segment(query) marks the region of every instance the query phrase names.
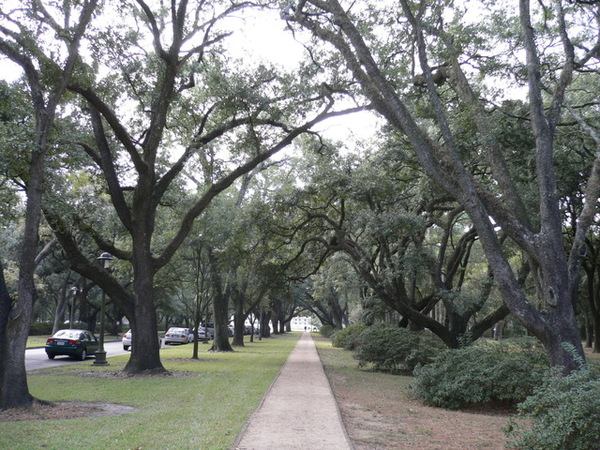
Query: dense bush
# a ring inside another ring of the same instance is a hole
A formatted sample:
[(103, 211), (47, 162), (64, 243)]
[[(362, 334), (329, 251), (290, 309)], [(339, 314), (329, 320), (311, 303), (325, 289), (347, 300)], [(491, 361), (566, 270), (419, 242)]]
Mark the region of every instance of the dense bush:
[(519, 438), (510, 444), (523, 449), (537, 449), (558, 450), (562, 449), (577, 450), (591, 450), (600, 448), (600, 379), (594, 376), (587, 370), (580, 370), (568, 376), (555, 375), (546, 378), (545, 382), (532, 395), (519, 405), (519, 411), (521, 415), (530, 416), (532, 420), (532, 427), (526, 430), (521, 427), (513, 428), (508, 434)]
[(52, 334), (53, 324), (54, 323), (40, 322), (33, 322), (30, 327), (30, 331), (29, 334), (33, 336), (44, 335), (48, 335)]
[(362, 366), (372, 362), (374, 370), (394, 372), (402, 370), (412, 371), (417, 365), (427, 363), (442, 347), (441, 342), (427, 332), (415, 332), (386, 323), (379, 323), (364, 330), (359, 337), (360, 342), (356, 349), (354, 356)]
[(337, 347), (343, 348), (349, 350), (354, 350), (358, 345), (360, 341), (360, 335), (367, 327), (363, 325), (351, 325), (343, 329), (335, 332), (332, 337), (332, 346)]
[[(44, 336), (52, 334), (53, 327), (53, 323), (47, 322), (33, 322), (30, 327), (29, 335), (34, 336)], [(82, 329), (87, 329), (87, 324), (84, 322), (74, 322), (72, 325), (68, 323), (63, 323), (59, 325), (59, 329), (67, 329), (71, 328)]]
[(414, 371), (415, 379), (411, 386), (415, 397), (428, 405), (454, 409), (477, 404), (485, 404), (498, 401), (513, 404), (517, 404), (533, 393), (534, 389), (541, 384), (548, 369), (547, 356), (537, 341), (531, 338), (518, 338), (501, 341), (479, 341), (470, 346), (456, 350), (446, 350), (439, 352), (430, 364), (418, 367)]
[(328, 338), (330, 338), (333, 334), (335, 331), (334, 327), (330, 325), (322, 325), (319, 331), (322, 336)]

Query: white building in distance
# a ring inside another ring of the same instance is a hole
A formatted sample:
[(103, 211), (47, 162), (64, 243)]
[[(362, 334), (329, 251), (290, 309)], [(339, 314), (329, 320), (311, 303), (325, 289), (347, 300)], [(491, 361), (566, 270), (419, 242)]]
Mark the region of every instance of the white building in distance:
[(292, 331), (316, 331), (316, 327), (312, 323), (312, 317), (306, 316), (297, 316), (292, 318), (290, 325)]

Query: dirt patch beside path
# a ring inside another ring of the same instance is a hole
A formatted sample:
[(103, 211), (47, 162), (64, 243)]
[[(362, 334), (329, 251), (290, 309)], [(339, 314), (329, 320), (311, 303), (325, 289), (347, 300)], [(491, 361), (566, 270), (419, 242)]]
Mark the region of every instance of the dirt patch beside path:
[(425, 406), (407, 395), (410, 377), (373, 372), (359, 369), (357, 362), (347, 355), (351, 353), (340, 354), (343, 350), (317, 347), (349, 436), (356, 450), (404, 449), (441, 450), (505, 449), (507, 441), (503, 429), (508, 423), (512, 411), (501, 408), (490, 408), (477, 411), (455, 411)]
[(330, 374), (331, 383), (348, 433), (356, 450), (411, 448), (435, 450), (463, 449), (504, 449), (506, 441), (502, 428), (507, 425), (509, 416), (506, 412), (492, 413), (481, 413), (445, 410), (425, 406), (414, 400), (410, 400), (402, 393), (383, 383), (375, 385), (366, 384), (359, 388), (354, 383), (351, 388), (340, 378)]
[(3, 411), (0, 411), (0, 422), (19, 421), (46, 420), (50, 420), (71, 419), (88, 417), (104, 417), (124, 414), (137, 411), (137, 408), (130, 406), (111, 403), (69, 401), (71, 402), (36, 402), (29, 408), (16, 408)]

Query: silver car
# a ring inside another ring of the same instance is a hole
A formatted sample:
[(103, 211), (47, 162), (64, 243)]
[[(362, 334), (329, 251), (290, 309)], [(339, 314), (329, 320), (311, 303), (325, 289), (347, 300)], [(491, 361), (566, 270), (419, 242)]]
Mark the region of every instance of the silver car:
[(164, 337), (164, 343), (165, 345), (169, 344), (174, 343), (186, 344), (190, 342), (190, 333), (189, 329), (185, 328), (175, 327), (170, 327)]

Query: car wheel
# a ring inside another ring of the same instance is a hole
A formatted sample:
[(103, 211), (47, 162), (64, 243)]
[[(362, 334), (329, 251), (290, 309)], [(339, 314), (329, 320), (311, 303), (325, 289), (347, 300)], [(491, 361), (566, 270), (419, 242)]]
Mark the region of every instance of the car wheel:
[(52, 353), (47, 353), (48, 358), (52, 360), (53, 359), (54, 359), (56, 355)]
[(123, 345), (123, 349), (126, 351), (129, 350), (130, 346), (126, 345)]
[(84, 360), (87, 358), (87, 352), (85, 348), (83, 348), (79, 356), (79, 359), (83, 361)]

